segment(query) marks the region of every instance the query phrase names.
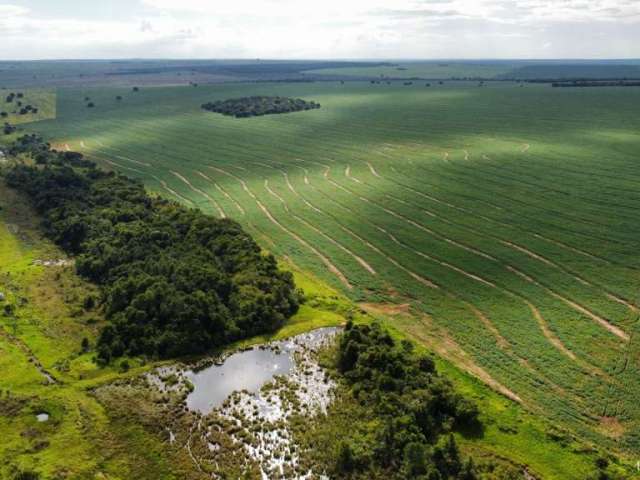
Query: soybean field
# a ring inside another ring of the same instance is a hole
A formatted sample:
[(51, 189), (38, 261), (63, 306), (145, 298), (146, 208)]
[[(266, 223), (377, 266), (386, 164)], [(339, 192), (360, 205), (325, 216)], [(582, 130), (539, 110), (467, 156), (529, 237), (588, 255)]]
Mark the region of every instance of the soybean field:
[[(113, 88), (58, 88), (56, 118), (30, 124), (29, 128), (46, 136), (57, 148), (80, 151), (103, 166), (142, 180), (150, 190), (216, 216), (236, 218), (266, 249), (339, 288), (364, 308), (388, 314), (407, 332), (499, 392), (578, 437), (621, 452), (640, 452), (639, 360), (640, 200), (640, 88), (555, 89), (545, 85), (500, 82), (432, 84), (326, 82), (314, 83), (229, 84), (171, 87)], [(205, 111), (199, 107), (206, 102), (255, 95), (295, 97), (320, 103), (322, 108), (289, 114), (237, 119)], [(87, 109), (87, 98), (96, 106)]]

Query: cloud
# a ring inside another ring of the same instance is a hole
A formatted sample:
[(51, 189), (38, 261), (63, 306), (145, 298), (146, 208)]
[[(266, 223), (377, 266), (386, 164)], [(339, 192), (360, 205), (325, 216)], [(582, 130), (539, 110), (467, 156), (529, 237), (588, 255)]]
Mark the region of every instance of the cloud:
[[(306, 0), (128, 0), (127, 7), (118, 8), (118, 15), (104, 16), (104, 8), (83, 3), (82, 15), (69, 0), (69, 8), (64, 9), (65, 0), (60, 0), (56, 15), (46, 14), (35, 0), (20, 0), (24, 6), (0, 3), (0, 58), (145, 57), (350, 58), (535, 57), (640, 56), (640, 0), (324, 0), (320, 2)], [(112, 0), (120, 5), (124, 0)]]
[(29, 13), (29, 9), (21, 6), (8, 4), (0, 4), (0, 21), (5, 19), (22, 15)]

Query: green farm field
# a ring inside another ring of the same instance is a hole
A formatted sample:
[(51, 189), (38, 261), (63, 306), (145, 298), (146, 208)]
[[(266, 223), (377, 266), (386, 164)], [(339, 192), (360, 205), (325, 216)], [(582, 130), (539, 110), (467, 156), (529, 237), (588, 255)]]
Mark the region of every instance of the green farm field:
[(406, 62), (385, 66), (369, 66), (329, 68), (310, 70), (306, 73), (321, 75), (340, 75), (361, 77), (420, 78), (438, 79), (461, 78), (494, 78), (500, 75), (507, 75), (519, 64), (506, 62), (450, 62), (446, 61), (438, 62), (432, 61), (430, 62)]
[[(558, 441), (571, 445), (571, 435), (631, 459), (640, 452), (638, 307), (640, 222), (638, 218), (640, 164), (640, 90), (633, 88), (554, 89), (544, 85), (490, 84), (484, 88), (462, 83), (431, 87), (353, 83), (278, 83), (129, 89), (107, 88), (57, 89), (57, 117), (26, 126), (45, 135), (58, 148), (80, 151), (98, 163), (144, 181), (149, 189), (214, 215), (234, 217), (269, 251), (321, 279), (367, 309), (396, 317), (399, 330), (431, 345), (434, 350), (508, 398), (555, 425)], [(282, 95), (320, 102), (321, 110), (245, 119), (230, 118), (200, 110), (202, 102), (250, 95)], [(84, 98), (90, 97), (96, 108), (86, 108)]]

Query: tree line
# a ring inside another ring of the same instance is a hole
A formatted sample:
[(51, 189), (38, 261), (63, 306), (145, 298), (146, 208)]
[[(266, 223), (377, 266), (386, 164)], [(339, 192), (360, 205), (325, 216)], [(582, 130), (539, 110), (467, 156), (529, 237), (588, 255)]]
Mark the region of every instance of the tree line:
[(109, 322), (100, 334), (97, 347), (99, 359), (105, 363), (118, 356), (141, 354), (161, 358), (201, 353), (239, 339), (276, 330), (299, 308), (299, 298), (291, 274), (280, 270), (273, 256), (263, 254), (253, 239), (234, 220), (214, 218), (164, 199), (150, 196), (140, 182), (115, 173), (101, 170), (77, 152), (57, 152), (35, 134), (19, 137), (8, 153), (33, 158), (35, 165), (17, 164), (5, 175), (8, 185), (27, 194), (42, 218), (45, 234), (76, 259), (77, 273), (101, 286), (103, 307)]

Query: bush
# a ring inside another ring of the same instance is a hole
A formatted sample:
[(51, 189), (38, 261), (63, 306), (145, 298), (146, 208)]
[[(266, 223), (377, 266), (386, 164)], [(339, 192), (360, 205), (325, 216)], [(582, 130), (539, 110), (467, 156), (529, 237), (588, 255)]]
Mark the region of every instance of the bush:
[[(338, 345), (337, 366), (355, 399), (368, 414), (362, 425), (355, 423), (350, 428), (355, 432), (369, 431), (376, 424), (373, 439), (363, 442), (359, 433), (351, 439), (345, 438), (338, 452), (336, 467), (338, 473), (345, 473), (348, 466), (362, 473), (383, 471), (396, 472), (389, 478), (398, 479), (420, 478), (461, 479), (471, 480), (475, 478), (475, 468), (472, 462), (464, 464), (451, 432), (453, 428), (462, 428), (477, 424), (478, 409), (473, 403), (456, 393), (452, 385), (437, 373), (432, 358), (416, 352), (412, 345), (405, 341), (397, 342), (378, 324), (358, 325), (348, 322)], [(358, 463), (358, 458), (370, 458), (370, 463)], [(364, 445), (369, 451), (361, 451), (360, 445)]]

